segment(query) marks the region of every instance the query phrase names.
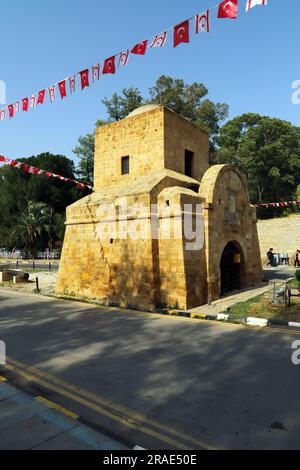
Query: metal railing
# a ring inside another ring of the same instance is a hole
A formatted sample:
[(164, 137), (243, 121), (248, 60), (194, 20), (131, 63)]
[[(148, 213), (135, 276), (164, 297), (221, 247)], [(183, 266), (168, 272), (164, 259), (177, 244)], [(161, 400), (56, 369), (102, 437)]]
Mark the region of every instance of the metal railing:
[[(24, 253), (20, 252), (14, 252), (0, 251), (0, 259), (15, 260), (20, 260), (25, 259), (25, 257)], [(37, 259), (46, 260), (59, 260), (61, 255), (61, 253), (57, 251), (50, 252), (46, 251), (47, 252), (38, 252), (37, 257)]]

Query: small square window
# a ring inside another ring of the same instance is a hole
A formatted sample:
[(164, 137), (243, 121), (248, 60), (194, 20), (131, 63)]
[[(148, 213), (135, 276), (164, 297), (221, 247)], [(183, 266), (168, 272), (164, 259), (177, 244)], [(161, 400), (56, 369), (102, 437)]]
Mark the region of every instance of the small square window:
[(127, 157), (122, 157), (121, 164), (121, 174), (124, 175), (128, 175), (130, 173), (130, 169), (129, 156), (125, 156)]

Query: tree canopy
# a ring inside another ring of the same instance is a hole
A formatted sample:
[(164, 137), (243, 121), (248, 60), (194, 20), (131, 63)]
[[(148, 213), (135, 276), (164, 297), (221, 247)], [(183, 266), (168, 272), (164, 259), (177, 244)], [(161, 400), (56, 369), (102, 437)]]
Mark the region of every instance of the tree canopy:
[(300, 182), (300, 128), (294, 126), (290, 123), (276, 118), (272, 118), (251, 113), (247, 113), (228, 122), (222, 127), (218, 141), (219, 147), (217, 157), (218, 162), (237, 165), (245, 174), (248, 178), (249, 190), (252, 202), (266, 202), (291, 200), (296, 197), (297, 188)]
[[(34, 176), (10, 167), (6, 165), (0, 169), (0, 246), (8, 246), (12, 248), (16, 245), (11, 236), (12, 228), (16, 226), (20, 221), (21, 215), (28, 206), (29, 202), (33, 204), (37, 203), (41, 203), (53, 210), (53, 226), (51, 236), (56, 241), (62, 241), (64, 230), (65, 208), (87, 193), (72, 185), (53, 178), (49, 179), (45, 176)], [(22, 158), (18, 160), (41, 169), (47, 170), (74, 179), (75, 170), (73, 161), (61, 155), (53, 155), (49, 153), (37, 155), (26, 159)], [(44, 240), (46, 246), (48, 246), (48, 241)]]

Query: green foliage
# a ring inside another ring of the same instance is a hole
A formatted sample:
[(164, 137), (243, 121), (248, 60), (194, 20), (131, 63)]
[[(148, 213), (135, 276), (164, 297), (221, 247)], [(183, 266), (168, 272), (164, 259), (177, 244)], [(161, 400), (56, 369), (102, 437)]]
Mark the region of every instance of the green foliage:
[(296, 278), (299, 284), (300, 284), (300, 269), (298, 269), (297, 271), (296, 269), (295, 276)]
[(163, 105), (171, 109), (180, 115), (204, 128), (214, 137), (219, 131), (220, 123), (227, 118), (229, 109), (228, 105), (221, 103), (214, 103), (206, 98), (208, 91), (206, 87), (201, 83), (193, 83), (189, 85), (180, 79), (174, 79), (168, 76), (161, 76), (156, 82), (154, 86), (149, 89), (150, 98), (149, 102), (154, 104)]
[(88, 134), (78, 139), (79, 145), (76, 146), (73, 152), (79, 159), (79, 164), (77, 170), (77, 175), (86, 183), (93, 186), (94, 159), (95, 144), (94, 139), (94, 134)]
[[(51, 218), (50, 222), (51, 230), (46, 234), (44, 230), (39, 238), (40, 244), (40, 248), (44, 249), (57, 241), (62, 241), (64, 234), (64, 226), (65, 208), (87, 193), (81, 190), (70, 183), (66, 183), (54, 178), (48, 179), (45, 175), (39, 176), (35, 176), (28, 174), (21, 170), (5, 166), (0, 169), (0, 247), (12, 248), (16, 247), (16, 237), (12, 237), (13, 229), (18, 226), (24, 219), (24, 209), (30, 207), (36, 203), (42, 204), (47, 207), (51, 214)], [(45, 153), (40, 155), (18, 160), (41, 169), (47, 170), (74, 179), (74, 162), (61, 155), (53, 155)], [(24, 248), (24, 238), (18, 240), (20, 244), (18, 248)]]
[(122, 96), (114, 93), (110, 99), (104, 98), (102, 101), (105, 106), (108, 117), (108, 122), (112, 122), (121, 120), (125, 118), (135, 109), (141, 106), (145, 102), (140, 92), (137, 88), (130, 87), (122, 90)]
[(300, 179), (300, 129), (285, 121), (279, 119), (262, 116), (258, 114), (249, 113), (238, 117), (228, 122), (222, 127), (218, 141), (219, 147), (217, 155), (217, 162), (237, 165), (246, 175), (248, 179), (251, 202), (289, 201), (295, 198)]
[(39, 242), (43, 234), (49, 235), (50, 227), (51, 211), (47, 205), (43, 203), (36, 203), (29, 201), (25, 210), (19, 215), (18, 222), (13, 228), (10, 236), (12, 241), (16, 247), (21, 246), (24, 248), (26, 256), (35, 257), (38, 250)]

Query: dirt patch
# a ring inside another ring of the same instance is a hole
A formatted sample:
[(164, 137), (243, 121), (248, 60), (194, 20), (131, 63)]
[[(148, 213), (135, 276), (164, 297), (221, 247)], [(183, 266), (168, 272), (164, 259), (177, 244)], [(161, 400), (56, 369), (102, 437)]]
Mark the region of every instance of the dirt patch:
[(0, 287), (3, 288), (20, 292), (36, 293), (36, 278), (38, 278), (40, 291), (44, 295), (48, 294), (52, 294), (54, 292), (57, 274), (56, 272), (42, 271), (36, 272), (30, 272), (29, 281), (25, 283), (15, 284), (11, 281), (2, 283), (0, 283)]

